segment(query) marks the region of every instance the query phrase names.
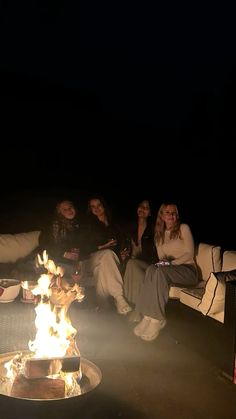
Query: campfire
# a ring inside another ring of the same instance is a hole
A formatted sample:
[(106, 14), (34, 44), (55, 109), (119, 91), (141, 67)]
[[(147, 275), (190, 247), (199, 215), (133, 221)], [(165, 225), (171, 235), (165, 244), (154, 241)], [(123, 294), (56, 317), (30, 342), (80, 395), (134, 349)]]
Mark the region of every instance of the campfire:
[[(78, 396), (94, 388), (101, 380), (101, 372), (95, 365), (81, 357), (75, 338), (77, 331), (72, 325), (68, 316), (68, 308), (74, 300), (80, 301), (84, 298), (83, 289), (76, 283), (72, 283), (64, 277), (63, 269), (48, 258), (45, 250), (42, 256), (38, 255), (39, 264), (43, 266), (46, 272), (41, 275), (34, 287), (30, 283), (30, 288), (35, 300), (35, 310), (36, 314), (35, 321), (36, 332), (35, 339), (28, 343), (29, 350), (10, 354), (4, 354), (0, 356), (0, 393), (13, 397), (37, 400), (49, 399), (53, 400)], [(28, 281), (22, 281), (22, 288), (29, 289)]]

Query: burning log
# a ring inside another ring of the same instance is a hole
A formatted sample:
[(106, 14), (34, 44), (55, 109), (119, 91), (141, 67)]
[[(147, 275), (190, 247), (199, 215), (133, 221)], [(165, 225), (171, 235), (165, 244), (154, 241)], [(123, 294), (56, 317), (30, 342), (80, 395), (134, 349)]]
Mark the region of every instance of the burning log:
[(56, 378), (57, 379), (47, 378), (49, 377), (34, 379), (28, 379), (21, 374), (15, 378), (11, 391), (11, 396), (16, 398), (39, 399), (60, 399), (65, 397), (65, 384), (64, 380)]
[(42, 378), (50, 375), (54, 375), (60, 373), (60, 371), (67, 373), (76, 372), (80, 370), (80, 356), (65, 356), (67, 357), (42, 359), (33, 358), (26, 360), (24, 370), (24, 374), (27, 379), (31, 379)]

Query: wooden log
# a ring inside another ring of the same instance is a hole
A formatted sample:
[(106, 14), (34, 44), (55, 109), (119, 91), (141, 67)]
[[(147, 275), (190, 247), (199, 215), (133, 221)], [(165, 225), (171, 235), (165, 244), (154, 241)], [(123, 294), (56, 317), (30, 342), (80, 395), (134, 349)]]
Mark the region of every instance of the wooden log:
[(24, 373), (25, 377), (29, 379), (42, 378), (51, 375), (57, 374), (61, 371), (66, 372), (74, 372), (79, 371), (80, 365), (80, 356), (69, 356), (54, 358), (32, 358), (27, 360), (25, 364)]
[(60, 379), (43, 378), (35, 379), (28, 379), (22, 375), (18, 375), (15, 379), (12, 387), (11, 394), (12, 397), (22, 398), (29, 399), (60, 399), (65, 397), (65, 384), (64, 380)]

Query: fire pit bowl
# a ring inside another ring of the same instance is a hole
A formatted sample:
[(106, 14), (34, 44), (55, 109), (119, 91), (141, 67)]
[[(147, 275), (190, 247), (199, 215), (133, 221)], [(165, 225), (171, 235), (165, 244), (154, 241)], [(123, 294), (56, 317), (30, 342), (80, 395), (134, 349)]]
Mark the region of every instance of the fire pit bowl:
[(15, 300), (19, 294), (21, 287), (21, 282), (15, 279), (0, 279), (0, 303), (7, 303), (11, 302)]
[[(62, 400), (70, 398), (75, 397), (81, 396), (93, 390), (100, 384), (102, 377), (101, 371), (95, 364), (84, 358), (80, 358), (80, 362), (82, 377), (79, 383), (80, 388), (80, 392), (69, 397), (59, 397), (51, 399), (38, 399), (40, 398), (35, 399), (26, 396), (22, 397), (12, 396), (10, 391), (11, 385), (8, 380), (6, 374), (7, 372), (4, 364), (14, 358), (19, 352), (12, 352), (8, 353), (0, 354), (0, 395), (8, 396), (8, 397), (27, 400), (36, 401), (47, 401)], [(26, 355), (30, 352), (26, 351), (21, 352)]]

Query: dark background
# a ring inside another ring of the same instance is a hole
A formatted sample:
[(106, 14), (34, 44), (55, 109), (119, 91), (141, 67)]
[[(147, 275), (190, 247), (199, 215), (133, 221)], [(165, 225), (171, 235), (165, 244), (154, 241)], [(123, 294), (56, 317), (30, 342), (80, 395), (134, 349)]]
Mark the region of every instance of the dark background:
[(0, 2), (1, 59), (0, 64), (1, 143), (0, 164), (1, 186), (0, 232), (14, 232), (39, 228), (47, 221), (58, 198), (69, 196), (73, 198), (82, 210), (86, 210), (86, 201), (91, 192), (100, 192), (107, 200), (115, 213), (123, 219), (132, 215), (138, 200), (146, 197), (152, 200), (154, 214), (163, 200), (177, 201), (183, 220), (190, 224), (196, 239), (236, 249), (235, 237), (236, 221), (234, 204), (235, 184), (235, 110), (236, 74), (234, 13), (227, 7), (172, 2), (160, 5), (134, 4), (126, 2), (78, 2), (26, 0), (22, 3), (15, 0)]

